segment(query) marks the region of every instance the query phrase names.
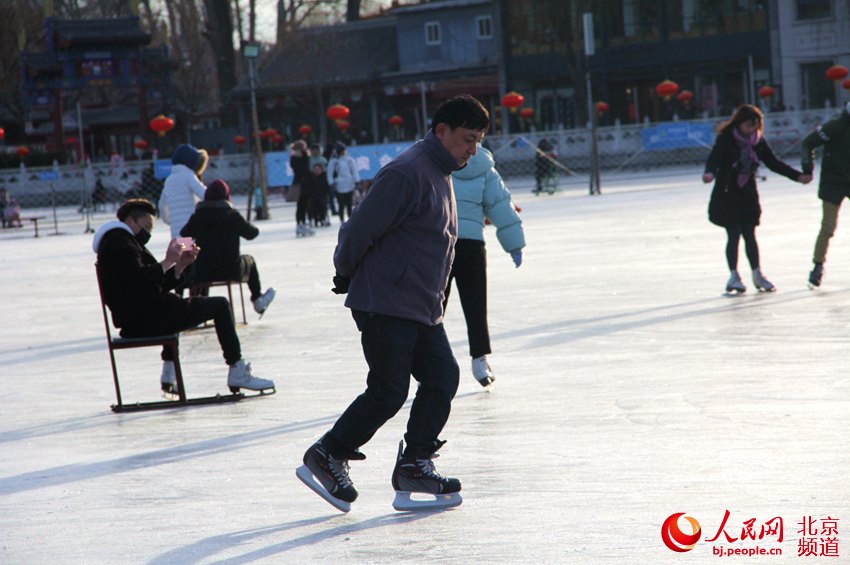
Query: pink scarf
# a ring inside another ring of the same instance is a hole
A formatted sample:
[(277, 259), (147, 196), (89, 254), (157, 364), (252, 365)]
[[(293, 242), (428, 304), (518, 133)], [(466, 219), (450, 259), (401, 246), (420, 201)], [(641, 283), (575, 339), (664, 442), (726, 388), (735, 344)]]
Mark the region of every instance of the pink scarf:
[(760, 130), (755, 130), (748, 136), (744, 137), (736, 126), (732, 130), (733, 136), (741, 150), (740, 157), (736, 163), (738, 172), (737, 181), (738, 188), (742, 188), (756, 172), (760, 164), (758, 157), (754, 150), (755, 145), (761, 140)]

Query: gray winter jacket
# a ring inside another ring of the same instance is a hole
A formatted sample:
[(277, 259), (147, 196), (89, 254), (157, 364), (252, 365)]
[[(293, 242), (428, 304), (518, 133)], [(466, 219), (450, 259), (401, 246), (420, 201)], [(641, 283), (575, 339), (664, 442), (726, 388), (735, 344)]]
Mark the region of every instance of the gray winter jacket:
[(399, 155), (379, 171), (365, 198), (355, 209), (350, 219), (340, 229), (333, 262), (338, 274), (352, 279), (345, 304), (348, 308), (411, 320), (429, 325), (436, 325), (442, 320), (444, 294), (454, 255), (454, 247), (457, 237), (457, 214), (450, 173), (458, 167), (457, 162), (431, 131), (424, 138)]

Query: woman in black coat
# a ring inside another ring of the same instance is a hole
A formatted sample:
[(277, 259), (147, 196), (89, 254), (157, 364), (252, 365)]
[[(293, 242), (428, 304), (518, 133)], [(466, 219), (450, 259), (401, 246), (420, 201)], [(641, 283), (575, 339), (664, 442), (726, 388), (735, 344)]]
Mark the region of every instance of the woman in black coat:
[(762, 162), (771, 170), (797, 182), (806, 183), (811, 182), (811, 175), (803, 174), (776, 157), (763, 136), (763, 115), (757, 107), (750, 105), (743, 105), (736, 110), (731, 119), (721, 124), (716, 140), (706, 164), (703, 179), (704, 183), (715, 182), (708, 209), (710, 222), (726, 229), (727, 234), (726, 257), (731, 274), (725, 289), (730, 293), (744, 293), (746, 289), (737, 270), (739, 241), (743, 236), (747, 257), (752, 271), (754, 284), (760, 291), (774, 291), (775, 287), (761, 272), (758, 245), (755, 234), (755, 230), (760, 221), (761, 210), (755, 177)]

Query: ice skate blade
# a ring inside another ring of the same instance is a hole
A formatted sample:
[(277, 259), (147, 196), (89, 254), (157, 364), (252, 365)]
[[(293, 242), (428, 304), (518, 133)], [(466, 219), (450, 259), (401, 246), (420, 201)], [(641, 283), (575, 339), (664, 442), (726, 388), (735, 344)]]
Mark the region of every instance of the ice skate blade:
[(244, 390), (256, 393), (257, 394), (246, 395), (246, 397), (264, 396), (269, 395), (275, 394), (277, 388), (273, 387), (261, 389), (250, 389), (245, 387), (233, 386), (229, 386), (229, 390), (234, 394), (240, 394), (240, 392), (244, 387)]
[(488, 378), (482, 379), (476, 379), (481, 386), (484, 392), (490, 392), (494, 389), (495, 385), (495, 378)]
[(725, 294), (728, 296), (740, 296), (744, 294), (745, 294), (746, 290), (740, 290), (727, 288)]
[(761, 293), (771, 293), (777, 291), (776, 287), (769, 288), (765, 288), (757, 287), (757, 290)]
[(330, 494), (314, 477), (312, 473), (306, 465), (302, 465), (296, 469), (296, 476), (308, 487), (334, 507), (343, 512), (349, 512), (351, 508), (351, 503), (339, 499)]
[[(462, 504), (462, 498), (459, 492), (455, 493), (445, 494), (415, 493), (404, 491), (396, 491), (396, 495), (393, 504), (393, 508), (398, 511), (412, 512), (419, 511), (444, 509), (456, 507)], [(412, 494), (417, 496), (426, 497), (417, 499), (411, 498)]]

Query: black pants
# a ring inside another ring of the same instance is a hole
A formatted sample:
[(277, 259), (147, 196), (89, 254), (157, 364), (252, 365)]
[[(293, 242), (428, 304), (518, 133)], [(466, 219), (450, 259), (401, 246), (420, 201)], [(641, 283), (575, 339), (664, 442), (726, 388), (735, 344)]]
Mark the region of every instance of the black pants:
[(487, 287), (486, 264), (486, 249), (483, 241), (467, 239), (460, 239), (456, 242), (454, 259), (445, 295), (444, 310), (447, 305), (453, 279), (457, 288), (466, 323), (470, 352), (472, 359), (491, 353), (491, 349), (487, 316)]
[(368, 442), (382, 425), (398, 412), (408, 397), (411, 374), (419, 384), (411, 409), (405, 436), (408, 452), (424, 457), (433, 452), (439, 435), (448, 420), (452, 400), (458, 388), (459, 370), (442, 324), (431, 326), (408, 320), (359, 311), (351, 311), (360, 332), (363, 351), (369, 368), (366, 391), (356, 398), (337, 421), (329, 433), (329, 449), (339, 457), (351, 452)]
[[(199, 325), (208, 320), (213, 320), (218, 340), (221, 346), (224, 358), (228, 365), (232, 365), (241, 359), (241, 346), (235, 329), (235, 325), (229, 302), (226, 297), (195, 297), (182, 301), (179, 307), (156, 313), (153, 319), (140, 321), (140, 325), (132, 326), (126, 326), (121, 329), (120, 335), (127, 338), (138, 337), (147, 337), (177, 333)], [(169, 348), (163, 347), (162, 357), (164, 361), (173, 360), (173, 354)]]
[(752, 224), (740, 224), (732, 226), (726, 226), (727, 238), (726, 254), (727, 264), (730, 270), (737, 270), (739, 242), (742, 237), (745, 243), (745, 251), (751, 268), (755, 269), (760, 266), (760, 260), (758, 244), (756, 239), (755, 232), (756, 226)]
[(339, 209), (339, 215), (341, 223), (345, 221), (345, 216), (346, 210), (349, 218), (351, 216), (353, 201), (353, 191), (343, 193), (337, 192), (336, 196)]
[(254, 258), (250, 255), (240, 255), (240, 282), (247, 282), (249, 289), (252, 302), (261, 296), (262, 293), (259, 274)]
[(310, 197), (303, 183), (300, 186), (299, 196), (296, 205), (296, 223), (301, 224), (306, 223), (307, 219), (307, 214), (309, 209)]

